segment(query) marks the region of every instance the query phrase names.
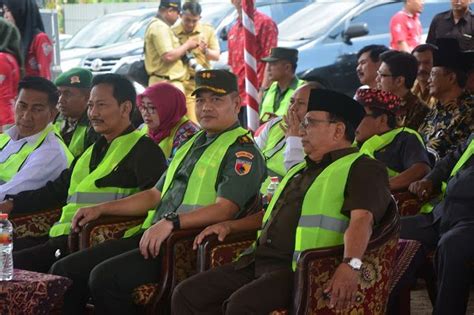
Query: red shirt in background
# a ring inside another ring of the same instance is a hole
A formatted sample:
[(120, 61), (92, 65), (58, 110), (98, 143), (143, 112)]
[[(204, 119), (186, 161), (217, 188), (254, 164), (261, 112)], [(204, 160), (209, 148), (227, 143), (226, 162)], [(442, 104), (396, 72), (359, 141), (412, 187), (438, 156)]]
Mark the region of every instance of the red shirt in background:
[(29, 48), (28, 54), (25, 63), (25, 72), (27, 76), (38, 76), (51, 80), (51, 66), (53, 59), (53, 47), (51, 41), (46, 33), (38, 33), (33, 40)]
[[(265, 63), (261, 62), (261, 58), (267, 57), (270, 53), (270, 49), (277, 46), (278, 29), (276, 23), (268, 16), (258, 11), (255, 11), (254, 20), (257, 43), (256, 57), (257, 63), (257, 72), (259, 84), (256, 88), (259, 89), (263, 81), (265, 68)], [(245, 72), (244, 49), (245, 42), (244, 37), (245, 30), (241, 20), (237, 20), (230, 30), (228, 36), (228, 63), (231, 68), (233, 73), (237, 76), (239, 91), (243, 101), (245, 102)]]
[(14, 123), (13, 107), (17, 93), (18, 84), (20, 79), (20, 69), (18, 64), (14, 56), (8, 53), (4, 52), (0, 52), (0, 131), (2, 130), (2, 126)]
[(421, 23), (419, 19), (419, 14), (413, 15), (403, 10), (401, 10), (392, 17), (390, 21), (391, 43), (390, 42), (391, 49), (399, 49), (398, 43), (404, 41), (407, 43), (410, 48), (410, 51), (421, 43), (422, 31), (422, 27)]

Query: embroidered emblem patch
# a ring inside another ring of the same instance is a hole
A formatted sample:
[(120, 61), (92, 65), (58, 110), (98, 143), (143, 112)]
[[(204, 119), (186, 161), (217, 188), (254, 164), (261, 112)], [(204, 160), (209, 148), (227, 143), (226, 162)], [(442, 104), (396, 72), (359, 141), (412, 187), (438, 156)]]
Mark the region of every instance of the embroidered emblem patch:
[(80, 83), (80, 77), (78, 76), (72, 76), (70, 79), (70, 84), (73, 84)]
[(249, 173), (251, 169), (252, 165), (252, 162), (250, 161), (239, 159), (237, 159), (234, 167), (235, 171), (239, 176), (243, 176)]
[(235, 153), (235, 154), (237, 158), (243, 158), (241, 157), (246, 158), (252, 160), (254, 157), (254, 155), (249, 152), (245, 151), (239, 151)]

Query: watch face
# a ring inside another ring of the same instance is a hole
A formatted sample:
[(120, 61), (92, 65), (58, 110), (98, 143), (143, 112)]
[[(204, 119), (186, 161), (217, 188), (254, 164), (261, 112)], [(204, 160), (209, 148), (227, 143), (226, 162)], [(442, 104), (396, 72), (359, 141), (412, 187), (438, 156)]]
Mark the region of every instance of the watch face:
[(362, 266), (362, 261), (359, 259), (354, 258), (350, 260), (349, 265), (355, 269), (359, 270)]

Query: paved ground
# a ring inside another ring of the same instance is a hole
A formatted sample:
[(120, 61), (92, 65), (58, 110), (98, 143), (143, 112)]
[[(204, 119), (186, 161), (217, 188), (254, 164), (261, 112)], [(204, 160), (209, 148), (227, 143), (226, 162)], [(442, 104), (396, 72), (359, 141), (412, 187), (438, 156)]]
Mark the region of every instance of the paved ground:
[[(427, 291), (421, 286), (419, 286), (420, 288), (411, 291), (411, 315), (432, 315), (432, 308), (431, 303), (429, 299)], [(474, 289), (471, 289), (470, 297), (467, 314), (472, 315), (474, 314)]]

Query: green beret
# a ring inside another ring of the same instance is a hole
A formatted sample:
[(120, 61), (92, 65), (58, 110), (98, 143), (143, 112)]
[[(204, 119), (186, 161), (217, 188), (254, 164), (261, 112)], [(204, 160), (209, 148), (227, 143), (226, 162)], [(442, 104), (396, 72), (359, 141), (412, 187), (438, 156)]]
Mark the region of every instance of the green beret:
[(62, 86), (72, 87), (79, 88), (87, 88), (87, 89), (91, 88), (93, 75), (89, 70), (81, 68), (73, 68), (68, 71), (62, 73), (55, 81), (55, 85), (59, 87)]

